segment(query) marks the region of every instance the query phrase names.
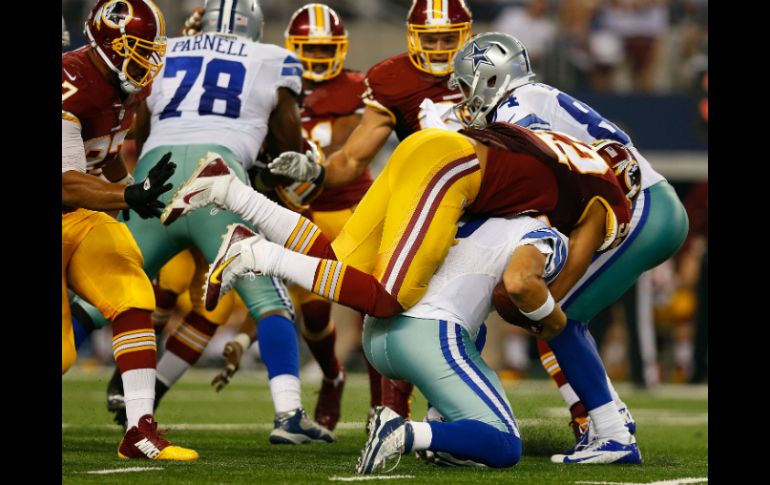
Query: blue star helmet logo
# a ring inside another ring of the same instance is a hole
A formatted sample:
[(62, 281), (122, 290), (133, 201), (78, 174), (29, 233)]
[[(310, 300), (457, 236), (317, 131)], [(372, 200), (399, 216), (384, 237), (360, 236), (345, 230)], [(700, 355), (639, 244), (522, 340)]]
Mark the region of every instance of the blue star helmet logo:
[(494, 66), (490, 59), (486, 56), (486, 52), (493, 46), (489, 45), (481, 49), (474, 40), (472, 47), (472, 52), (463, 57), (463, 60), (471, 60), (473, 63), (473, 72), (475, 73), (480, 63), (482, 63)]

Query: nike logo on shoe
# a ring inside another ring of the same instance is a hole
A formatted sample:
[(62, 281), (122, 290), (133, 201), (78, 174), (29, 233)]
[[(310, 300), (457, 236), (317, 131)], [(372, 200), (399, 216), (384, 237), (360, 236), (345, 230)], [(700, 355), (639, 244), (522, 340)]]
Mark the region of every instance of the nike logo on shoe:
[(630, 453), (630, 451), (618, 451), (614, 452), (605, 452), (574, 459), (572, 459), (568, 456), (564, 456), (563, 463), (590, 463), (597, 458), (602, 457), (601, 463), (611, 463), (620, 459), (624, 457)]
[(197, 191), (192, 192), (188, 194), (183, 197), (183, 201), (188, 204), (190, 203), (191, 198), (205, 191), (206, 190), (205, 188)]

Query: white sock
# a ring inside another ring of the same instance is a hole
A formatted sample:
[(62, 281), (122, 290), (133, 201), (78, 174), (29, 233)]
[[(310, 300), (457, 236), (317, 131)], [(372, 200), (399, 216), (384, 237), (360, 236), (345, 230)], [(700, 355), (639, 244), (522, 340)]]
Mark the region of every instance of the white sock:
[(410, 450), (405, 450), (405, 453), (416, 451), (425, 450), (429, 448), (432, 440), (432, 430), (429, 423), (425, 422), (408, 421), (412, 426), (414, 434), (414, 439), (413, 448)]
[(230, 184), (226, 198), (225, 205), (231, 211), (239, 215), (256, 226), (268, 240), (284, 245), (296, 227), (302, 216), (297, 213), (283, 207), (267, 198), (239, 180), (235, 178)]
[(606, 379), (609, 390), (614, 401), (619, 409), (625, 407), (625, 403), (621, 400), (608, 375), (606, 375)]
[(156, 370), (151, 368), (145, 368), (126, 371), (121, 375), (124, 388), (124, 395), (127, 419), (127, 425), (128, 429), (137, 425), (140, 418), (147, 414), (153, 415), (153, 407), (155, 396), (155, 388)]
[(167, 350), (163, 355), (157, 365), (157, 379), (168, 387), (172, 387), (177, 382), (190, 366), (190, 364), (172, 352)]
[(567, 405), (568, 410), (576, 403), (581, 400), (579, 398), (569, 383), (568, 383), (558, 388), (560, 392)]
[(284, 374), (273, 377), (269, 382), (271, 394), (275, 409), (276, 414), (294, 410), (301, 406), (300, 391), (300, 378), (289, 374)]
[(627, 445), (632, 441), (632, 437), (628, 430), (624, 425), (623, 421), (614, 402), (613, 401), (587, 412), (588, 413), (596, 430), (597, 437), (601, 439), (607, 439), (609, 438)]
[(278, 277), (292, 282), (311, 292), (313, 288), (316, 269), (321, 262), (320, 258), (309, 256), (289, 250), (277, 244), (267, 241), (262, 241), (251, 247), (255, 251), (261, 252), (255, 259), (267, 262), (263, 272), (268, 275)]

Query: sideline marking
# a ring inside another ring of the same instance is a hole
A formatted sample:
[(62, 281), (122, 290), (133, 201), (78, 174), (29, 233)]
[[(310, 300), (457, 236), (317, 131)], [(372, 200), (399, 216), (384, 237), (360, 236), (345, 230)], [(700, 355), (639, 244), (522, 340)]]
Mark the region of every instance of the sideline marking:
[(707, 477), (698, 478), (688, 477), (684, 478), (660, 481), (642, 483), (630, 482), (610, 482), (588, 481), (579, 481), (573, 483), (577, 484), (609, 485), (681, 485), (705, 483), (709, 482)]
[(411, 475), (372, 475), (368, 476), (363, 476), (341, 477), (335, 476), (329, 477), (329, 481), (337, 481), (350, 482), (355, 481), (378, 480), (407, 479), (416, 477)]

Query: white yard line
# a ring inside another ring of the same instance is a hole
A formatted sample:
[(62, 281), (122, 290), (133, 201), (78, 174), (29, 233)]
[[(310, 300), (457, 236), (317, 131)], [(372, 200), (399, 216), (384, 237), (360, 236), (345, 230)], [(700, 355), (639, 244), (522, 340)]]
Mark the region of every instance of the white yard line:
[(94, 474), (98, 475), (118, 473), (125, 473), (147, 471), (153, 471), (162, 470), (162, 467), (130, 467), (126, 468), (121, 468), (100, 470), (84, 472), (84, 473), (89, 474)]
[[(673, 425), (694, 426), (708, 424), (708, 412), (697, 412), (675, 411), (663, 409), (652, 409), (648, 408), (634, 409), (632, 407), (631, 411), (635, 420), (644, 424), (657, 425)], [(543, 414), (549, 417), (562, 418), (569, 417), (569, 413), (565, 407), (550, 407), (543, 409)]]
[(606, 485), (682, 485), (706, 483), (708, 482), (708, 477), (696, 478), (689, 477), (677, 479), (642, 483), (632, 482), (617, 482), (595, 481), (579, 481), (573, 483), (577, 484)]
[(363, 476), (341, 477), (335, 476), (329, 477), (329, 481), (336, 481), (351, 482), (356, 481), (379, 480), (409, 479), (416, 477), (409, 475), (369, 475), (367, 476)]
[[(222, 431), (239, 430), (249, 431), (268, 430), (272, 430), (275, 426), (271, 423), (163, 423), (164, 427), (168, 427), (172, 430), (191, 430), (195, 431), (208, 430)], [(117, 429), (116, 424), (82, 424), (62, 423), (62, 429)], [(336, 429), (364, 429), (366, 423), (362, 422), (339, 422)]]

